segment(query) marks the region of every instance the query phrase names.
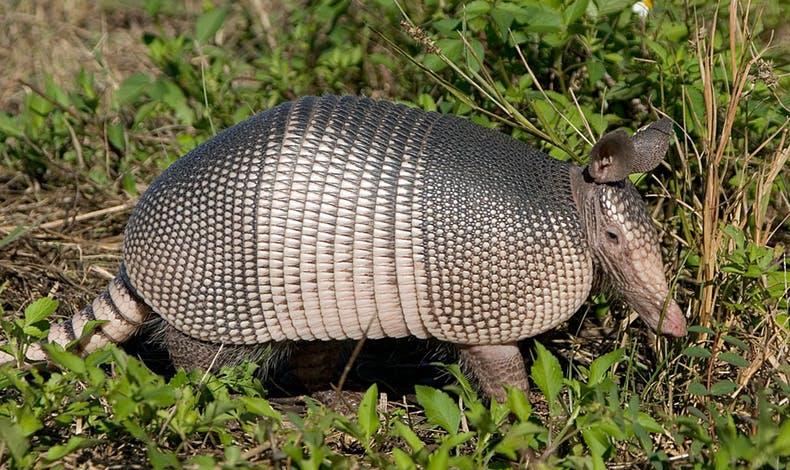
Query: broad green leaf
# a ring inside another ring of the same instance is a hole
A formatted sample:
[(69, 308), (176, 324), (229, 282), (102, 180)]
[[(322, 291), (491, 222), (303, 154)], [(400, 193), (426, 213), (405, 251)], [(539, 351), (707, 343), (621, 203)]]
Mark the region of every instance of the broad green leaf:
[(25, 309), (24, 316), (26, 325), (31, 325), (43, 320), (56, 310), (58, 305), (57, 301), (48, 297), (42, 297), (33, 302)]
[(715, 396), (729, 394), (737, 389), (737, 385), (733, 381), (727, 379), (716, 382), (712, 385), (710, 389), (710, 394)]
[(575, 0), (563, 13), (563, 20), (566, 27), (576, 22), (585, 12), (589, 3), (589, 0)]
[(413, 453), (416, 453), (424, 449), (425, 445), (413, 430), (401, 421), (397, 419), (393, 424), (396, 435), (400, 436), (411, 448)]
[(196, 38), (200, 43), (204, 43), (214, 36), (224, 22), (227, 14), (226, 10), (222, 8), (216, 8), (202, 15), (196, 22)]
[(369, 387), (360, 403), (358, 410), (358, 416), (359, 424), (367, 439), (374, 435), (378, 429), (380, 423), (377, 411), (378, 389), (377, 385), (374, 383)]
[(280, 422), (282, 418), (281, 414), (272, 408), (270, 404), (266, 399), (258, 397), (248, 397), (240, 397), (239, 399), (243, 404), (248, 412), (261, 416), (270, 418)]
[(104, 324), (108, 322), (108, 320), (89, 320), (83, 327), (82, 332), (74, 332), (79, 334), (79, 338), (83, 338), (95, 329)]
[(711, 357), (711, 352), (704, 348), (696, 346), (690, 346), (683, 350), (682, 354), (691, 357), (703, 358), (707, 358)]
[(529, 23), (525, 26), (523, 30), (534, 33), (554, 33), (563, 31), (564, 28), (561, 13), (554, 11), (548, 11), (536, 8), (531, 10)]
[(149, 444), (147, 451), (147, 457), (153, 468), (157, 470), (168, 468), (182, 468), (177, 457), (173, 452), (165, 452), (159, 451), (153, 444)]
[(563, 384), (563, 376), (559, 362), (540, 342), (535, 342), (536, 347), (537, 357), (531, 369), (531, 376), (547, 399), (551, 407), (554, 408), (554, 403), (562, 388)]
[(745, 351), (749, 350), (748, 344), (741, 340), (730, 335), (725, 334), (720, 337), (728, 343), (736, 346), (741, 349)]
[(399, 448), (392, 448), (392, 456), (394, 461), (397, 468), (403, 470), (416, 470), (416, 465), (413, 459), (406, 452)]
[(522, 390), (508, 386), (507, 391), (507, 405), (511, 412), (522, 422), (526, 422), (530, 417), (532, 413), (532, 408), (526, 393)]
[(475, 0), (463, 6), (463, 12), (467, 18), (473, 18), (478, 16), (483, 15), (488, 13), (491, 7), (490, 2), (481, 0)]
[(115, 99), (122, 105), (130, 105), (140, 97), (152, 83), (152, 80), (150, 76), (142, 72), (138, 72), (128, 77), (114, 94)]
[(698, 325), (692, 325), (687, 328), (688, 332), (701, 333), (712, 335), (716, 335), (713, 329), (709, 327), (706, 327)]
[(117, 150), (121, 152), (124, 152), (126, 148), (125, 136), (123, 126), (118, 124), (106, 124), (106, 130), (109, 143)]
[(588, 385), (592, 386), (600, 384), (607, 372), (611, 369), (613, 365), (619, 362), (623, 357), (625, 353), (624, 348), (619, 348), (594, 360), (590, 366), (590, 373)]
[(519, 453), (525, 449), (529, 448), (532, 444), (536, 442), (536, 436), (546, 430), (540, 426), (530, 421), (522, 421), (510, 427), (504, 437), (497, 444), (494, 449), (497, 453), (504, 455), (512, 460), (517, 459)]
[(772, 446), (777, 455), (784, 456), (790, 455), (790, 420), (786, 420), (783, 424), (778, 436), (771, 446)]
[(86, 374), (87, 370), (84, 359), (68, 351), (57, 345), (45, 344), (44, 347), (53, 363), (59, 366), (72, 371), (80, 375)]
[(581, 432), (584, 440), (588, 447), (593, 458), (593, 468), (596, 469), (605, 470), (605, 467), (602, 466), (603, 462), (602, 457), (611, 444), (610, 444), (608, 435), (600, 428), (596, 426), (592, 426), (582, 430)]
[(4, 417), (0, 417), (0, 435), (5, 446), (9, 451), (14, 460), (19, 461), (25, 456), (29, 448), (29, 444), (28, 440), (17, 425), (11, 420)]
[(125, 172), (121, 179), (121, 184), (123, 189), (126, 193), (132, 196), (137, 196), (138, 194), (135, 178), (133, 174), (129, 172)]
[(429, 461), (426, 470), (447, 470), (449, 467), (449, 454), (448, 450), (446, 446), (440, 446), (439, 448), (433, 451), (429, 457)]
[(508, 33), (514, 20), (525, 19), (526, 14), (523, 8), (515, 4), (506, 2), (502, 2), (492, 8), (490, 13), (492, 21), (496, 26), (503, 42), (507, 42), (509, 34)]
[(735, 353), (727, 352), (723, 352), (718, 355), (719, 359), (738, 367), (748, 367), (750, 363), (745, 359), (739, 355)]
[(164, 408), (171, 406), (176, 402), (176, 390), (169, 386), (160, 384), (160, 385), (146, 389), (141, 395), (144, 400), (150, 404), (155, 404), (157, 407)]
[(663, 427), (651, 416), (644, 412), (640, 412), (637, 420), (640, 425), (649, 432), (654, 433), (660, 433), (664, 432)]
[(0, 133), (9, 135), (18, 138), (25, 136), (21, 128), (17, 122), (17, 120), (5, 113), (0, 113)]
[(439, 426), (449, 433), (453, 434), (457, 433), (461, 418), (461, 413), (457, 404), (449, 395), (442, 391), (429, 387), (421, 385), (416, 385), (415, 388), (417, 401), (424, 409), (428, 421)]
[(78, 436), (71, 436), (65, 445), (56, 445), (49, 448), (45, 454), (45, 458), (50, 461), (56, 461), (77, 450), (92, 447), (103, 442), (101, 439), (94, 439)]
[(698, 382), (694, 381), (689, 384), (687, 389), (688, 393), (694, 395), (698, 395), (703, 396), (708, 395), (708, 391), (706, 387), (702, 384)]

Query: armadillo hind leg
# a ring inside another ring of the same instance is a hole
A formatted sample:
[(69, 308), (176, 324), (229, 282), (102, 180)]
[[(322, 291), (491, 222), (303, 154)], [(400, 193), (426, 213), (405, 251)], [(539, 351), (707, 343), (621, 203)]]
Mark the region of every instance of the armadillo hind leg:
[[(107, 289), (98, 296), (89, 307), (84, 308), (69, 320), (51, 326), (46, 342), (59, 344), (64, 347), (75, 340), (79, 339), (73, 349), (84, 356), (105, 346), (109, 343), (119, 344), (124, 342), (136, 332), (151, 313), (150, 308), (130, 291), (121, 275), (111, 281)], [(25, 356), (32, 361), (48, 361), (48, 357), (41, 344), (36, 343), (29, 346)], [(105, 322), (86, 333), (85, 326), (92, 320), (100, 320)], [(0, 365), (15, 359), (5, 352), (0, 352)]]
[(284, 357), (289, 353), (289, 343), (269, 343), (249, 345), (228, 345), (205, 341), (190, 337), (165, 322), (161, 320), (162, 325), (154, 329), (162, 329), (153, 337), (161, 337), (169, 354), (174, 367), (189, 370), (199, 370), (215, 373), (223, 367), (237, 365), (246, 360), (260, 363), (260, 368), (258, 373), (262, 378), (266, 378), (272, 370), (285, 361)]
[(464, 345), (459, 347), (460, 362), (470, 375), (476, 379), (481, 390), (487, 395), (502, 403), (506, 400), (506, 392), (503, 385), (508, 385), (526, 391), (528, 390), (528, 380), (524, 363), (518, 346), (516, 342), (502, 345)]

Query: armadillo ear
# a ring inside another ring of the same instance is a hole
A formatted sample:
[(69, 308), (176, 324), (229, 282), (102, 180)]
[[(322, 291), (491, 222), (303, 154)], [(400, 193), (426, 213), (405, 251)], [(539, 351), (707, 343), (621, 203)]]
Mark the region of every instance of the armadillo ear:
[(620, 129), (603, 136), (593, 147), (588, 168), (588, 173), (596, 183), (609, 183), (624, 180), (632, 171), (635, 153), (634, 145), (631, 138), (624, 130)]
[(672, 132), (672, 124), (669, 119), (664, 118), (637, 131), (631, 138), (635, 149), (635, 158), (633, 164), (632, 173), (652, 171), (664, 158), (669, 146), (670, 137)]

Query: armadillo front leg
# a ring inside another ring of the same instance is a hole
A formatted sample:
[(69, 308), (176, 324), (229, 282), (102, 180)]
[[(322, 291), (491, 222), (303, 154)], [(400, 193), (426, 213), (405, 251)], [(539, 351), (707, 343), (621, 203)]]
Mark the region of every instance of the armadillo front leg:
[(528, 381), (523, 359), (516, 342), (499, 345), (470, 345), (460, 346), (460, 362), (467, 369), (469, 373), (477, 379), (480, 388), (487, 395), (502, 403), (506, 400), (506, 392), (502, 385), (508, 385), (526, 391), (528, 390)]

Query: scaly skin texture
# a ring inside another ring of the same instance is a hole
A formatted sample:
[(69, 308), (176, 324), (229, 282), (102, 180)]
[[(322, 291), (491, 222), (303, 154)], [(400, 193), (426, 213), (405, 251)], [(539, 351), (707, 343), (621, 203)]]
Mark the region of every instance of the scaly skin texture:
[[(164, 320), (161, 334), (177, 366), (205, 368), (234, 362), (249, 354), (257, 357), (268, 343), (276, 346), (275, 362), (285, 363), (291, 345), (298, 342), (411, 336), (433, 338), (460, 346), (462, 363), (490, 397), (504, 399), (503, 384), (527, 389), (526, 371), (515, 343), (560, 325), (579, 308), (597, 280), (609, 285), (653, 327), (673, 336), (685, 335), (685, 319), (674, 300), (664, 304), (669, 295), (654, 229), (639, 195), (627, 180), (629, 172), (653, 170), (666, 153), (671, 126), (663, 120), (632, 136), (621, 130), (604, 136), (592, 149), (590, 166), (581, 168), (555, 160), (517, 140), (458, 118), (379, 101), (350, 97), (322, 97), (286, 103), (221, 132), (174, 163), (146, 191), (128, 222), (124, 243), (124, 263), (110, 290), (72, 323), (79, 326), (94, 315), (111, 322), (79, 342), (83, 352), (129, 337), (152, 310)], [(313, 389), (334, 353), (318, 345), (297, 369)], [(49, 340), (64, 344), (82, 332), (55, 325)], [(46, 359), (39, 347), (30, 358)]]

